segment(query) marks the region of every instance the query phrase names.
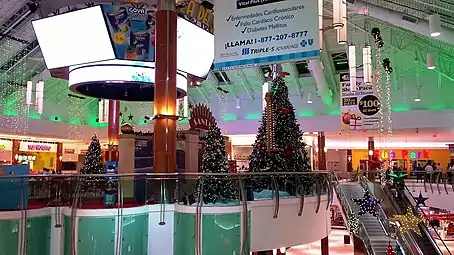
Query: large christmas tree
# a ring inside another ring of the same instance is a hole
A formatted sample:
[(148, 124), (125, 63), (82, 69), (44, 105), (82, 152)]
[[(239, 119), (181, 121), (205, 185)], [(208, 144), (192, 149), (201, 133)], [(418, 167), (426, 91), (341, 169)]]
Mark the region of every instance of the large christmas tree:
[[(85, 158), (83, 166), (80, 172), (87, 175), (94, 174), (105, 174), (105, 171), (102, 159), (102, 155), (101, 146), (99, 141), (96, 135), (93, 135), (92, 140), (88, 148)], [(86, 182), (84, 185), (84, 191), (99, 186), (99, 180), (104, 179), (101, 177), (86, 177)]]
[[(255, 142), (253, 146), (253, 150), (249, 158), (249, 169), (253, 172), (304, 172), (311, 171), (310, 164), (310, 160), (305, 149), (306, 145), (302, 139), (303, 133), (300, 128), (295, 115), (295, 111), (289, 99), (289, 91), (282, 77), (278, 77), (273, 80), (271, 88), (272, 96), (272, 119), (274, 127), (273, 138), (274, 144), (274, 148), (267, 148), (267, 131), (266, 133), (267, 118), (264, 112)], [(294, 192), (298, 183), (297, 178), (293, 178), (290, 176), (278, 179), (279, 189), (290, 193)], [(272, 189), (272, 183), (269, 177), (256, 177), (251, 184), (254, 191), (260, 191), (266, 189)], [(307, 187), (312, 184), (312, 178), (298, 178), (303, 183), (300, 183)]]
[[(211, 126), (209, 131), (200, 138), (205, 142), (205, 147), (202, 155), (201, 170), (204, 173), (230, 173), (225, 145), (225, 141), (218, 126), (217, 127), (216, 123)], [(197, 199), (201, 181), (203, 181), (203, 186), (202, 199), (205, 204), (221, 202), (222, 203), (227, 202), (230, 200), (238, 199), (238, 187), (229, 175), (224, 176), (205, 176), (198, 180), (194, 192), (195, 199)]]

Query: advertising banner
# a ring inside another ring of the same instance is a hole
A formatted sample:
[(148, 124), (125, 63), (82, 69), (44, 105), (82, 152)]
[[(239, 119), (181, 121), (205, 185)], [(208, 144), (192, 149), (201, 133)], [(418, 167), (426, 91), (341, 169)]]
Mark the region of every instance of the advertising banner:
[(238, 0), (234, 1), (216, 1), (215, 16), (215, 69), (223, 69), (238, 68), (275, 63), (296, 61), (318, 57), (320, 53), (318, 38), (318, 0), (295, 1), (291, 0)]
[[(340, 101), (341, 113), (341, 131), (358, 130), (375, 130), (379, 128), (379, 122), (380, 120), (379, 111), (381, 104), (373, 85), (365, 85), (363, 78), (357, 77), (357, 90), (354, 92), (350, 92), (350, 88), (349, 73), (340, 73), (340, 79), (341, 97)], [(363, 76), (361, 74), (357, 76)]]
[(154, 48), (155, 36), (155, 17), (156, 7), (139, 4), (103, 4), (102, 6), (104, 14), (112, 39), (114, 46), (117, 59), (147, 61), (154, 61), (154, 56), (155, 52)]

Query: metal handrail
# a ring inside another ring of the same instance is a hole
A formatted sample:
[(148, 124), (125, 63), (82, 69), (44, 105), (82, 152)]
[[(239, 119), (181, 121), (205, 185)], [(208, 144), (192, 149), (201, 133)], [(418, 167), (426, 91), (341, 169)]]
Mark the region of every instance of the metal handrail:
[(298, 175), (318, 175), (331, 174), (331, 171), (311, 171), (307, 172), (246, 172), (224, 173), (205, 173), (199, 172), (165, 173), (137, 173), (115, 174), (78, 174), (64, 175), (60, 174), (32, 175), (14, 175), (0, 176), (0, 179), (17, 178), (40, 178), (38, 177), (47, 178), (51, 177), (60, 178), (69, 178), (73, 177), (77, 178), (82, 177), (135, 177), (139, 176), (152, 177), (157, 176), (155, 177), (191, 176), (249, 176), (258, 176), (262, 175), (267, 176)]
[[(404, 190), (403, 192), (406, 197), (415, 211), (420, 213), (424, 218), (427, 218), (427, 216), (422, 209), (418, 206), (417, 205), (415, 200), (412, 194), (408, 189), (408, 188), (405, 184), (404, 186)], [(440, 247), (439, 246), (433, 238), (431, 234), (428, 230), (426, 225), (424, 223), (420, 225), (424, 226), (422, 228), (426, 235), (429, 239), (433, 246), (437, 249), (438, 249), (439, 254), (444, 254)], [(442, 243), (447, 252), (451, 255), (453, 255), (452, 254), (446, 244), (435, 229), (431, 228), (435, 231), (433, 231), (437, 236)], [(410, 196), (411, 198), (408, 197)]]

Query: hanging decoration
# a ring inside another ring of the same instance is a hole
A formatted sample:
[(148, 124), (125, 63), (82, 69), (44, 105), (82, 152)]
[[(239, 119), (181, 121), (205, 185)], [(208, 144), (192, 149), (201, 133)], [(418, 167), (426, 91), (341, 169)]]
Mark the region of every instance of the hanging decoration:
[(352, 198), (352, 201), (356, 203), (360, 208), (357, 216), (361, 216), (367, 213), (368, 213), (374, 216), (374, 217), (378, 217), (378, 213), (377, 208), (381, 202), (382, 201), (380, 201), (373, 197), (371, 197), (370, 193), (366, 190), (363, 196), (363, 198)]
[(337, 43), (340, 44), (346, 44), (348, 39), (348, 35), (347, 18), (347, 4), (342, 1), (344, 0), (338, 0), (341, 2), (340, 11), (341, 17), (341, 21), (343, 25), (340, 29), (337, 29)]
[(359, 235), (360, 225), (360, 221), (358, 217), (354, 214), (351, 214), (348, 218), (348, 224), (350, 232), (351, 233), (357, 235)]
[(391, 242), (389, 240), (387, 248), (386, 255), (396, 255), (396, 253), (392, 246)]
[(404, 182), (404, 178), (408, 176), (409, 175), (402, 172), (398, 171), (400, 172), (392, 173), (390, 173), (389, 176), (392, 180), (394, 184), (403, 184)]
[(386, 57), (383, 61), (383, 67), (385, 71), (386, 75), (386, 102), (388, 126), (388, 139), (387, 143), (388, 151), (388, 155), (390, 155), (392, 150), (391, 148), (393, 132), (392, 113), (392, 107), (391, 102), (392, 98), (391, 91), (391, 84), (392, 79), (391, 74), (393, 70), (390, 64), (390, 60)]
[(415, 201), (416, 201), (416, 205), (417, 207), (420, 206), (427, 207), (427, 205), (425, 203), (426, 200), (428, 200), (428, 197), (423, 197), (422, 192), (421, 194), (421, 190), (418, 197), (414, 197)]
[(226, 112), (226, 93), (222, 92), (220, 92), (219, 95), (219, 104), (220, 114), (219, 118), (220, 120), (218, 123), (218, 127), (223, 131), (221, 132), (226, 132), (224, 123), (224, 119)]
[(357, 88), (356, 83), (357, 74), (356, 71), (356, 46), (354, 45), (350, 45), (348, 49), (348, 56), (349, 68), (350, 88), (350, 92), (355, 92)]
[(84, 116), (84, 99), (79, 97), (73, 96), (69, 96), (68, 101), (68, 121), (69, 119), (68, 128), (68, 139), (78, 141), (82, 141), (83, 139), (83, 130), (82, 128)]
[(417, 216), (414, 215), (411, 207), (408, 207), (406, 213), (403, 215), (395, 215), (391, 217), (390, 221), (396, 223), (398, 222), (401, 233), (403, 233), (411, 230), (412, 231), (420, 236), (421, 236), (421, 233), (419, 228), (419, 224), (423, 221), (421, 217)]
[(274, 118), (273, 113), (272, 96), (272, 92), (267, 92), (265, 96), (265, 100), (267, 105), (265, 110), (266, 118), (266, 138), (267, 150), (271, 150), (274, 149)]
[(36, 85), (35, 100), (35, 109), (37, 113), (41, 115), (43, 112), (43, 107), (44, 89), (44, 83), (43, 81), (39, 81)]
[[(384, 142), (384, 127), (383, 104), (383, 97), (382, 82), (381, 59), (381, 49), (384, 45), (380, 33), (380, 29), (375, 27), (376, 28), (372, 28), (371, 33), (375, 41), (377, 49), (375, 56), (376, 70), (375, 84), (378, 98), (380, 103), (379, 112), (378, 117), (379, 115), (379, 126), (378, 124), (379, 132), (380, 155), (383, 155), (384, 150), (383, 146)], [(383, 166), (380, 170), (380, 176), (381, 184), (385, 186), (386, 174)]]
[(363, 59), (362, 57), (363, 63), (363, 70), (364, 82), (366, 85), (370, 85), (374, 82), (372, 82), (373, 77), (372, 72), (372, 63), (371, 48), (369, 45), (365, 45), (362, 52), (363, 54)]

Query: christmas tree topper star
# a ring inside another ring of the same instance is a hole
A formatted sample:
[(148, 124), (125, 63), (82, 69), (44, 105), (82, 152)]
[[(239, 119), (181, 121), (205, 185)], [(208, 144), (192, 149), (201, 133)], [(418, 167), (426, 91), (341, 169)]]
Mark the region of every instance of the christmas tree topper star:
[(392, 173), (388, 175), (392, 178), (393, 183), (402, 183), (404, 179), (408, 174), (402, 173), (403, 172), (399, 172), (395, 173)]
[(427, 197), (423, 197), (422, 192), (421, 194), (421, 190), (418, 197), (414, 197), (414, 198), (416, 202), (416, 206), (418, 206), (422, 205), (423, 207), (427, 207), (427, 204), (426, 206), (425, 201), (429, 198)]

